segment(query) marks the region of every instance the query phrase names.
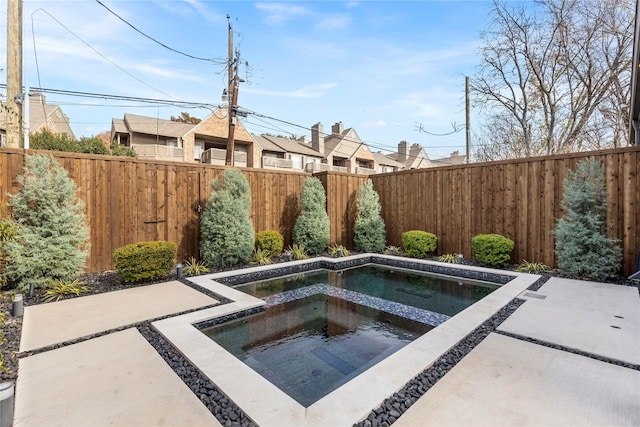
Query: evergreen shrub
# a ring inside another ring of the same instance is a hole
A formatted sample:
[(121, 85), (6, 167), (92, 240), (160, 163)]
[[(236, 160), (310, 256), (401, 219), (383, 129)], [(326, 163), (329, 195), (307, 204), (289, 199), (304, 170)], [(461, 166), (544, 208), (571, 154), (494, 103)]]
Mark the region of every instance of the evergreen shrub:
[(278, 255), (282, 252), (284, 245), (284, 239), (281, 233), (276, 230), (265, 230), (256, 234), (255, 245), (255, 249), (258, 250), (259, 249), (267, 252), (269, 257)]
[(7, 258), (4, 274), (8, 281), (16, 285), (18, 291), (27, 291), (31, 284), (38, 288), (47, 286), (50, 282), (55, 280), (70, 281), (82, 272), (89, 250), (89, 230), (84, 213), (84, 205), (77, 195), (77, 187), (64, 168), (50, 155), (38, 154), (26, 156), (23, 174), (16, 178), (21, 187), (16, 194), (10, 196), (9, 204), (12, 209), (12, 220), (15, 227), (14, 238), (4, 242), (3, 249)]
[(424, 258), (436, 251), (437, 241), (437, 236), (432, 233), (420, 230), (410, 230), (412, 231), (407, 231), (402, 234), (402, 240), (405, 253), (409, 256), (415, 258)]
[(14, 239), (16, 234), (17, 226), (11, 219), (8, 213), (6, 206), (0, 204), (0, 289), (6, 284), (6, 279), (3, 273), (5, 264), (6, 264), (7, 260), (4, 247), (7, 241)]
[(354, 227), (354, 242), (356, 250), (362, 252), (380, 253), (384, 251), (386, 244), (386, 230), (384, 221), (380, 215), (381, 209), (378, 193), (374, 189), (371, 179), (369, 179), (359, 188), (357, 203), (357, 215)]
[(314, 177), (306, 178), (301, 191), (299, 203), (300, 210), (300, 214), (297, 218), (293, 230), (293, 242), (304, 247), (307, 253), (322, 252), (327, 248), (329, 241), (330, 222), (326, 210), (326, 196), (324, 188), (320, 180)]
[(217, 176), (211, 183), (212, 193), (205, 207), (201, 220), (201, 243), (200, 247), (203, 260), (210, 266), (220, 266), (223, 262), (226, 266), (246, 263), (250, 260), (254, 247), (254, 230), (250, 216), (251, 197), (249, 184), (245, 176), (239, 169), (225, 169), (221, 180)]
[(514, 247), (514, 241), (499, 234), (478, 234), (472, 238), (472, 247), (473, 253), (476, 259), (483, 264), (490, 266), (496, 267), (505, 265), (510, 259), (510, 255)]
[(177, 246), (175, 243), (163, 241), (152, 241), (132, 244), (116, 249), (113, 254), (113, 258), (117, 273), (121, 277), (123, 281), (127, 283), (159, 279), (169, 275), (174, 265), (174, 260), (177, 253)]
[(602, 165), (599, 161), (589, 158), (578, 163), (575, 171), (570, 171), (563, 182), (563, 199), (560, 206), (567, 213), (558, 220), (554, 229), (555, 241), (555, 250), (558, 266), (564, 272), (580, 277), (585, 277), (597, 280), (604, 280), (616, 274), (620, 266), (621, 260), (621, 250), (617, 240), (606, 236), (606, 219), (607, 205), (606, 190)]

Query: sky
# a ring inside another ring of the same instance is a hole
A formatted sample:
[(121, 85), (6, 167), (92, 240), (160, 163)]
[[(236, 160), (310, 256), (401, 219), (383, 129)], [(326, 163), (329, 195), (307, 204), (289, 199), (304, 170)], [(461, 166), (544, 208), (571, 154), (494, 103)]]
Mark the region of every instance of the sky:
[[(480, 32), (486, 28), (491, 1), (422, 0), (410, 1), (301, 1), (107, 0), (45, 1), (23, 0), (23, 84), (27, 87), (175, 101), (176, 106), (45, 93), (48, 103), (60, 105), (68, 117), (76, 137), (96, 135), (111, 128), (111, 121), (128, 113), (168, 119), (183, 112), (204, 119), (219, 104), (227, 81), (228, 23), (232, 24), (234, 48), (241, 58), (238, 106), (253, 113), (240, 120), (250, 132), (310, 137), (310, 127), (319, 122), (328, 133), (334, 123), (342, 121), (345, 128), (352, 128), (374, 151), (393, 152), (401, 140), (422, 145), (431, 159), (446, 157), (456, 150), (465, 152), (465, 76), (472, 76), (479, 63)], [(6, 84), (6, 46), (7, 0), (0, 0), (0, 82)], [(210, 108), (187, 108), (178, 102), (205, 104)], [(471, 127), (480, 119), (473, 109)], [(451, 133), (455, 126), (460, 131), (446, 136), (429, 135)]]

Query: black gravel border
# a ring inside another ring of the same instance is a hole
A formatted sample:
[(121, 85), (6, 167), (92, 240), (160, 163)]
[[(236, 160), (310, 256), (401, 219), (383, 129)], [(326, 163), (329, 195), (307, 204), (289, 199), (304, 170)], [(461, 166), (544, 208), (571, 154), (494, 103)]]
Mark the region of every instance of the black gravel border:
[(237, 274), (232, 276), (216, 278), (217, 282), (228, 285), (235, 285), (287, 275), (295, 274), (319, 269), (340, 270), (372, 263), (389, 267), (402, 268), (432, 273), (501, 284), (505, 284), (514, 279), (515, 275), (502, 274), (457, 268), (455, 263), (445, 266), (417, 262), (410, 258), (401, 257), (385, 258), (372, 255), (354, 259), (347, 259), (333, 258), (336, 262), (320, 259), (304, 264), (289, 265), (284, 263), (277, 267), (261, 271), (246, 273), (242, 273), (240, 269)]
[(136, 328), (156, 351), (199, 399), (222, 425), (226, 427), (259, 427), (256, 423), (212, 382), (201, 372), (195, 367), (158, 332), (152, 327), (151, 322), (145, 322)]

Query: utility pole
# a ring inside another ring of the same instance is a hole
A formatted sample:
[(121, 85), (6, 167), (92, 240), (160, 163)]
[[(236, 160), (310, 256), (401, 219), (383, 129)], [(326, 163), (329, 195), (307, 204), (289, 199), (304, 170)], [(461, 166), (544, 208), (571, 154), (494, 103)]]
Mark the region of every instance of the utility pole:
[(236, 121), (236, 112), (238, 97), (239, 81), (237, 73), (238, 69), (238, 63), (237, 52), (234, 60), (233, 41), (233, 33), (232, 26), (229, 20), (229, 15), (227, 15), (228, 23), (228, 100), (229, 104), (228, 109), (228, 118), (229, 122), (228, 127), (228, 135), (226, 157), (225, 165), (234, 166), (234, 152), (235, 144), (234, 137)]
[(7, 5), (7, 92), (6, 115), (7, 121), (6, 125), (7, 143), (7, 147), (20, 148), (21, 144), (23, 114), (22, 113), (22, 106), (25, 101), (25, 96), (22, 91), (23, 87), (22, 82), (22, 0), (8, 0)]
[(470, 107), (469, 84), (469, 77), (465, 75), (465, 93), (466, 115), (466, 163), (470, 163)]

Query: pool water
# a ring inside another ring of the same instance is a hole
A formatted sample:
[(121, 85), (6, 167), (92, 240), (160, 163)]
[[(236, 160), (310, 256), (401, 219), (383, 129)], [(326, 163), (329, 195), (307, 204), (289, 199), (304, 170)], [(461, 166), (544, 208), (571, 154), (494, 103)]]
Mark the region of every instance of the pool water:
[(495, 290), (499, 285), (443, 276), (386, 266), (370, 264), (340, 271), (319, 270), (234, 286), (234, 288), (266, 300), (265, 311), (202, 329), (202, 332), (301, 404), (307, 407), (427, 332)]
[(369, 296), (449, 316), (453, 316), (484, 297), (499, 287), (495, 284), (439, 276), (408, 270), (370, 264), (341, 271), (321, 270), (240, 285), (234, 288), (259, 298), (261, 298), (292, 291), (319, 284), (323, 284)]
[(328, 295), (321, 293), (288, 302), (268, 307), (262, 312), (202, 330), (205, 334), (301, 404), (307, 407), (428, 331), (431, 326)]

